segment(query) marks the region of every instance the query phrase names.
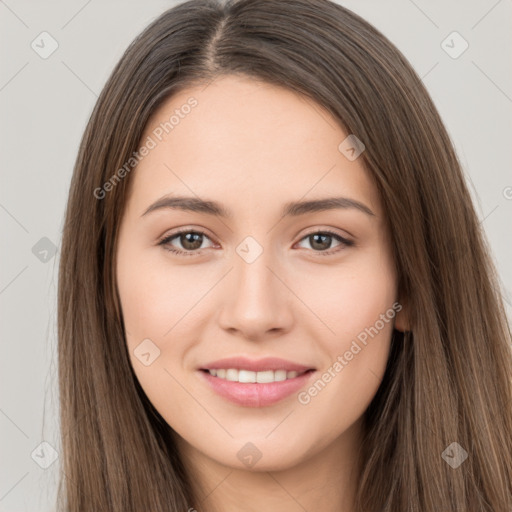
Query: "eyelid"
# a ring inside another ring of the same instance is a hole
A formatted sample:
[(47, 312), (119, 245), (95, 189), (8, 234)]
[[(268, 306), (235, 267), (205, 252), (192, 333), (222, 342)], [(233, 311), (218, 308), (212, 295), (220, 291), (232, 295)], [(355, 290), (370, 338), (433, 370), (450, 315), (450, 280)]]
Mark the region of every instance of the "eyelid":
[(305, 234), (303, 234), (299, 241), (308, 236), (319, 233), (326, 233), (337, 236), (341, 238), (345, 241), (355, 243), (354, 237), (345, 231), (344, 234), (339, 232), (338, 228), (325, 227), (321, 227), (315, 226), (312, 228), (307, 230)]

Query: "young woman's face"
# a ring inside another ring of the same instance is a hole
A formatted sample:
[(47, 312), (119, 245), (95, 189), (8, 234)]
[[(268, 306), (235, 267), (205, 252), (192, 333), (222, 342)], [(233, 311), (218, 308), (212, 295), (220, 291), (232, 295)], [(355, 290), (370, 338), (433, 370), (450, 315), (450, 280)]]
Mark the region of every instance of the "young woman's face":
[[(286, 89), (240, 77), (227, 76), (205, 86), (186, 89), (165, 102), (149, 122), (141, 143), (146, 145), (143, 158), (133, 173), (130, 194), (120, 229), (117, 256), (117, 279), (130, 357), (136, 375), (149, 399), (178, 435), (182, 447), (227, 466), (260, 470), (285, 469), (329, 449), (353, 444), (363, 414), (378, 389), (386, 365), (397, 306), (395, 269), (378, 193), (357, 155), (359, 149), (342, 129), (323, 107)], [(216, 377), (205, 370), (219, 370)]]

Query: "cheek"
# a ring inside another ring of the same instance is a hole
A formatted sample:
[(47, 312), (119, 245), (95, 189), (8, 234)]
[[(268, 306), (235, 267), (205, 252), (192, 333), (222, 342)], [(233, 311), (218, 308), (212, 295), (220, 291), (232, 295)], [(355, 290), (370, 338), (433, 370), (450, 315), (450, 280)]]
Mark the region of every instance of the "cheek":
[[(319, 266), (317, 270), (310, 270), (301, 277), (299, 294), (304, 297), (304, 301), (321, 321), (314, 324), (318, 329), (318, 333), (311, 332), (312, 339), (317, 339), (319, 332), (326, 332), (322, 337), (331, 355), (343, 348), (347, 342), (374, 325), (392, 306), (396, 299), (396, 282), (392, 263), (387, 254), (376, 248), (375, 249), (353, 254), (336, 269)], [(387, 326), (392, 324), (392, 319), (383, 327), (379, 321), (378, 327), (389, 334), (392, 330)], [(393, 319), (394, 313), (390, 311)]]
[(117, 279), (125, 328), (131, 334), (132, 342), (136, 339), (148, 337), (160, 340), (170, 337), (185, 324), (190, 324), (195, 315), (196, 305), (207, 292), (215, 281), (211, 273), (204, 269), (193, 269), (191, 265), (171, 268), (169, 263), (159, 249), (152, 252), (151, 256), (138, 254), (136, 249), (127, 246), (119, 251)]
[(190, 397), (180, 385), (188, 369), (190, 353), (196, 349), (197, 340), (201, 339), (201, 330), (204, 324), (205, 308), (211, 311), (209, 294), (219, 277), (205, 266), (200, 268), (189, 265), (171, 266), (167, 258), (158, 250), (143, 254), (138, 253), (136, 248), (126, 247), (118, 259), (118, 286), (125, 328), (127, 347), (132, 366), (139, 382), (150, 400), (158, 410), (166, 413), (167, 417), (173, 421), (182, 414), (188, 414), (187, 409), (190, 405)]
[(315, 381), (298, 396), (298, 400), (304, 407), (304, 418), (316, 418), (313, 423), (320, 429), (322, 424), (332, 430), (333, 434), (343, 430), (363, 414), (377, 391), (385, 370), (389, 354), (394, 319), (397, 313), (395, 277), (391, 263), (387, 256), (376, 251), (359, 260), (354, 265), (348, 266), (325, 282), (323, 293), (316, 292), (315, 300), (319, 311), (323, 311), (322, 319), (330, 328), (321, 339), (323, 351), (326, 355), (325, 364)]
[[(156, 250), (154, 255), (142, 254), (141, 250), (127, 243), (120, 245), (117, 263), (117, 282), (129, 355), (133, 369), (142, 388), (157, 410), (163, 411), (172, 418), (187, 414), (187, 409), (190, 405), (190, 398), (179, 384), (182, 370), (181, 365), (190, 346), (186, 343), (177, 343), (176, 340), (186, 340), (185, 332), (189, 334), (197, 320), (194, 306), (205, 293), (201, 285), (190, 284), (208, 282), (208, 276), (200, 277), (183, 267), (170, 271), (169, 266)], [(173, 400), (169, 400), (169, 396), (173, 396)]]

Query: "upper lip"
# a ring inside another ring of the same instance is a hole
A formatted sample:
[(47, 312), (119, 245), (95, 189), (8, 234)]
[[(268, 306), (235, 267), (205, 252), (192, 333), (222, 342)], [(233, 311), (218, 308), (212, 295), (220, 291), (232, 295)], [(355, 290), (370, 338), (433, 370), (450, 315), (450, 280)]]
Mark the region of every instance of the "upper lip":
[(241, 370), (256, 371), (254, 372), (269, 370), (282, 370), (303, 372), (314, 368), (279, 358), (269, 357), (258, 359), (251, 359), (241, 356), (220, 359), (209, 363), (200, 368), (205, 370), (222, 369), (228, 369), (232, 368)]

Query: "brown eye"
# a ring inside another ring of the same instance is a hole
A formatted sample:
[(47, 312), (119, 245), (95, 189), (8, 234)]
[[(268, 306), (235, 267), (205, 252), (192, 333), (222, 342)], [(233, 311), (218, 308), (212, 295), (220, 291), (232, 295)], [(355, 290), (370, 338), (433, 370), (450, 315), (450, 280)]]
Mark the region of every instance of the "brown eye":
[[(301, 240), (307, 240), (314, 251), (322, 254), (323, 255), (328, 255), (337, 252), (345, 247), (353, 246), (355, 243), (335, 233), (330, 231), (319, 231), (307, 235)], [(342, 247), (330, 251), (333, 239), (338, 241), (339, 243), (337, 247)]]
[[(170, 252), (187, 256), (196, 253), (200, 253), (201, 251), (204, 239), (210, 239), (204, 232), (191, 230), (183, 230), (168, 236), (158, 243)], [(171, 242), (176, 239), (182, 247), (176, 248)]]
[[(167, 250), (178, 255), (189, 256), (196, 255), (201, 253), (203, 242), (210, 239), (205, 232), (187, 229), (169, 235), (158, 243)], [(336, 233), (329, 231), (320, 231), (307, 234), (301, 241), (307, 240), (312, 250), (320, 255), (328, 255), (339, 252), (342, 248), (353, 246), (354, 242), (343, 237)], [(338, 241), (338, 245), (331, 249), (333, 240)], [(181, 247), (176, 247), (174, 240), (178, 242)]]
[(203, 235), (194, 232), (184, 233), (178, 235), (178, 238), (185, 250), (195, 250), (200, 248), (202, 244), (203, 240)]

